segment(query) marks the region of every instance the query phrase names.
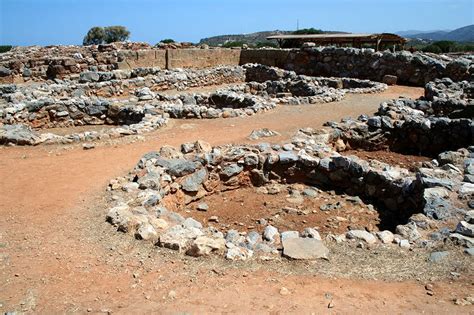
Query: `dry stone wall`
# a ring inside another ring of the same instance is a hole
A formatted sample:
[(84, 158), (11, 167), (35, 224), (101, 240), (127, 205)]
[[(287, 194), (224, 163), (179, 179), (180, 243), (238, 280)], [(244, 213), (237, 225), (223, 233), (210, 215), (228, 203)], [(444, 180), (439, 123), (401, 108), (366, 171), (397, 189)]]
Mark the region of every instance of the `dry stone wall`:
[(275, 66), (302, 74), (313, 76), (347, 77), (372, 80), (421, 86), (437, 78), (449, 77), (454, 81), (473, 79), (473, 55), (466, 55), (458, 58), (420, 53), (412, 53), (405, 51), (393, 53), (389, 52), (376, 52), (372, 49), (338, 48), (333, 47), (296, 49), (199, 49), (195, 48), (185, 49), (157, 49), (145, 44), (135, 43), (115, 43), (110, 45), (88, 46), (61, 46), (16, 48), (9, 52), (0, 55), (0, 82), (8, 83), (50, 79), (76, 77), (83, 71), (110, 71), (116, 69), (129, 70), (140, 67), (158, 67), (163, 69), (186, 68), (204, 68), (222, 65), (242, 65), (248, 63), (258, 63), (270, 66)]

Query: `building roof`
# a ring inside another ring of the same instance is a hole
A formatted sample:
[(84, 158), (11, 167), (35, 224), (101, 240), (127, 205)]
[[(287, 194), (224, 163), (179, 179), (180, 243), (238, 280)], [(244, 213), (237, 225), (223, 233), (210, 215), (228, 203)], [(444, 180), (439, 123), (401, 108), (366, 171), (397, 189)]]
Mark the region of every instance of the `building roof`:
[(311, 34), (295, 35), (297, 34), (289, 35), (275, 35), (267, 37), (268, 40), (274, 39), (281, 40), (286, 40), (290, 39), (297, 40), (310, 40), (316, 42), (348, 42), (357, 41), (368, 42), (372, 42), (380, 40), (382, 42), (394, 42), (405, 43), (406, 39), (398, 35), (389, 33), (373, 34), (342, 33), (337, 33), (333, 34)]

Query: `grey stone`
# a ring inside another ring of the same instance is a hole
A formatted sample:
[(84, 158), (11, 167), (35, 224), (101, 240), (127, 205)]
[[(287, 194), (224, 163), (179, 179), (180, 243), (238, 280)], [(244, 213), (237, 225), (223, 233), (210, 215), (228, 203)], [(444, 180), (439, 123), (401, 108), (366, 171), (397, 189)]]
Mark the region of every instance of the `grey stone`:
[(174, 250), (183, 251), (187, 250), (191, 245), (193, 240), (200, 236), (204, 235), (203, 234), (202, 230), (192, 227), (188, 228), (182, 225), (175, 225), (169, 229), (164, 233), (160, 235), (159, 240), (159, 246), (169, 248)]
[(413, 241), (418, 239), (422, 237), (421, 236), (417, 229), (417, 228), (416, 224), (412, 222), (405, 225), (398, 225), (396, 228), (396, 233), (409, 240), (409, 241)]
[(248, 138), (252, 140), (255, 140), (266, 137), (271, 137), (279, 135), (279, 133), (275, 131), (273, 131), (267, 128), (263, 128), (261, 129), (257, 129), (252, 131)]
[(192, 162), (188, 160), (180, 159), (158, 159), (156, 162), (157, 165), (168, 168), (168, 172), (173, 176), (181, 177), (188, 174), (194, 173), (199, 163), (195, 162)]
[(281, 164), (289, 164), (298, 161), (298, 157), (295, 153), (291, 152), (280, 152), (279, 155), (279, 159)]
[(198, 192), (202, 184), (207, 178), (207, 169), (203, 168), (186, 177), (181, 184), (183, 190), (187, 192)]
[(263, 235), (264, 240), (265, 240), (272, 243), (276, 241), (279, 234), (278, 230), (276, 227), (269, 225), (267, 226), (266, 226), (264, 230)]
[(254, 250), (257, 251), (267, 253), (272, 253), (276, 251), (277, 250), (267, 244), (263, 243), (257, 243)]
[(449, 256), (449, 252), (447, 251), (440, 251), (438, 252), (434, 252), (430, 253), (429, 261), (433, 263), (437, 263), (440, 262)]
[(406, 249), (410, 248), (410, 242), (408, 240), (404, 239), (402, 239), (398, 244), (401, 248), (405, 248)]
[(281, 240), (283, 241), (284, 239), (293, 238), (299, 238), (299, 232), (297, 231), (286, 231), (281, 233)]
[(321, 240), (321, 237), (319, 233), (316, 229), (312, 228), (305, 228), (302, 234), (302, 237), (305, 238), (312, 238), (317, 240)]
[(384, 75), (382, 79), (382, 82), (388, 85), (396, 85), (397, 83), (398, 77), (393, 75)]
[(474, 224), (467, 223), (466, 221), (460, 221), (456, 227), (455, 232), (465, 236), (472, 237), (474, 237)]
[(376, 233), (377, 237), (379, 238), (381, 242), (385, 244), (389, 244), (393, 242), (394, 238), (394, 236), (392, 232), (385, 230), (387, 231), (381, 231)]
[(463, 246), (470, 247), (474, 247), (474, 237), (471, 237), (467, 236), (457, 233), (453, 233), (449, 235), (450, 239)]
[(243, 170), (243, 167), (239, 165), (234, 163), (226, 166), (222, 169), (221, 174), (223, 174), (225, 177), (229, 178), (236, 175), (240, 174)]
[(317, 197), (318, 196), (318, 192), (314, 189), (310, 188), (307, 188), (303, 190), (303, 195), (313, 198)]
[(136, 237), (143, 240), (156, 240), (158, 236), (158, 234), (155, 229), (151, 224), (147, 223), (142, 223), (139, 227), (136, 233)]
[(224, 251), (226, 242), (225, 242), (224, 238), (220, 237), (199, 236), (193, 240), (191, 245), (189, 249), (187, 249), (186, 254), (192, 256), (196, 257), (205, 256), (209, 255), (214, 252), (217, 253)]
[(3, 66), (0, 66), (0, 77), (3, 77), (11, 75), (11, 70)]
[(202, 228), (202, 224), (196, 220), (192, 218), (186, 218), (182, 224), (184, 227), (189, 228), (193, 228), (200, 229)]
[(207, 203), (199, 203), (197, 206), (197, 210), (202, 211), (208, 211), (209, 207)]
[(83, 83), (92, 82), (98, 82), (100, 77), (98, 73), (96, 72), (82, 72), (80, 75), (79, 82)]
[(467, 223), (472, 224), (474, 224), (474, 210), (469, 210), (471, 211), (467, 211), (467, 212), (464, 219)]
[(153, 172), (149, 172), (144, 176), (140, 177), (137, 182), (139, 184), (139, 188), (142, 189), (150, 189), (159, 190), (161, 186), (160, 183), (161, 178), (159, 174)]
[(439, 198), (434, 198), (427, 200), (427, 201), (423, 210), (424, 213), (429, 217), (434, 219), (441, 220), (446, 218), (450, 216), (453, 209), (452, 205), (447, 201), (443, 199)]
[(13, 125), (4, 125), (0, 130), (0, 144), (10, 144), (8, 143), (19, 145), (34, 145), (39, 144), (41, 140), (38, 134), (29, 127), (24, 125), (15, 124)]
[(469, 196), (474, 195), (474, 184), (472, 183), (463, 183), (460, 188), (458, 192), (462, 197), (467, 196)]
[(470, 247), (472, 248), (466, 248), (464, 251), (465, 253), (472, 257), (473, 255), (474, 257), (474, 247)]
[(244, 261), (252, 257), (254, 252), (250, 249), (243, 247), (237, 246), (232, 243), (226, 243), (227, 249), (228, 247), (226, 254), (226, 259), (233, 260), (240, 260)]
[(249, 232), (246, 238), (247, 242), (250, 246), (252, 248), (254, 247), (256, 243), (261, 242), (261, 236), (258, 232), (254, 231), (250, 231), (252, 232)]
[(283, 254), (284, 256), (292, 259), (303, 260), (328, 259), (329, 251), (327, 247), (319, 240), (312, 238), (286, 238), (282, 240), (283, 250)]
[(227, 242), (235, 244), (237, 244), (240, 240), (242, 238), (239, 232), (236, 230), (230, 229), (232, 230), (228, 230), (225, 238)]
[(349, 239), (361, 240), (366, 242), (368, 244), (373, 244), (377, 242), (377, 241), (376, 237), (372, 234), (364, 230), (351, 230), (346, 233), (346, 237)]

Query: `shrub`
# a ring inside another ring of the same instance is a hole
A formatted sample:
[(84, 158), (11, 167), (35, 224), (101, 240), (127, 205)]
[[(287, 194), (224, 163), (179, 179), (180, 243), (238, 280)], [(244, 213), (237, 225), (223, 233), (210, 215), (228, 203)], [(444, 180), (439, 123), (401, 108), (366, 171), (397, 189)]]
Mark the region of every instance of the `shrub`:
[(312, 34), (322, 34), (323, 32), (322, 30), (313, 28), (304, 28), (306, 29), (302, 29), (294, 31), (293, 30), (293, 34), (297, 35)]
[(440, 47), (436, 45), (432, 44), (430, 45), (429, 45), (423, 48), (422, 49), (423, 52), (440, 53), (442, 53), (442, 51)]
[(170, 44), (175, 43), (175, 40), (171, 39), (164, 39), (159, 42), (161, 43)]
[(11, 50), (12, 48), (12, 46), (10, 45), (0, 45), (0, 53), (3, 53)]

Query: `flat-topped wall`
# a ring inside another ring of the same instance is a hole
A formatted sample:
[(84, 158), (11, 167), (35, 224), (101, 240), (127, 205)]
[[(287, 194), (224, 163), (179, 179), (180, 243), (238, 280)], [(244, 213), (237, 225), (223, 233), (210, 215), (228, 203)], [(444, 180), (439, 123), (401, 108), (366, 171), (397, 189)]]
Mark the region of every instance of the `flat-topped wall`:
[(270, 66), (274, 66), (312, 76), (323, 76), (350, 77), (378, 81), (382, 81), (385, 75), (397, 76), (399, 84), (421, 86), (437, 78), (448, 77), (455, 81), (468, 80), (473, 76), (472, 70), (473, 60), (462, 58), (446, 61), (434, 55), (429, 55), (404, 51), (395, 53), (387, 52), (376, 52), (370, 49), (339, 48), (329, 47), (327, 48), (283, 50), (281, 49), (186, 49), (152, 50), (121, 52), (124, 60), (117, 63), (120, 69), (129, 69), (139, 67), (158, 67), (166, 69), (183, 68), (201, 68), (214, 67), (220, 65), (242, 65), (248, 63), (257, 63)]
[(376, 52), (371, 49), (337, 48), (333, 47), (296, 49), (228, 49), (224, 48), (210, 49), (189, 48), (185, 49), (159, 49), (148, 47), (124, 47), (111, 45), (102, 50), (91, 46), (59, 46), (24, 49), (9, 54), (7, 59), (0, 59), (0, 83), (22, 82), (31, 80), (38, 81), (57, 78), (74, 79), (83, 71), (110, 71), (116, 69), (130, 69), (150, 67), (165, 69), (186, 68), (207, 68), (223, 65), (242, 65), (246, 63), (258, 63), (270, 66), (275, 66), (302, 74), (316, 76), (348, 77), (381, 81), (385, 75), (397, 76), (398, 83), (421, 86), (437, 78), (448, 77), (455, 81), (472, 79), (474, 70), (474, 56), (470, 56), (453, 59), (432, 54), (412, 53), (405, 51), (393, 53), (389, 52)]

